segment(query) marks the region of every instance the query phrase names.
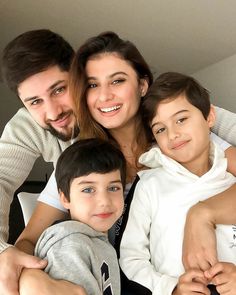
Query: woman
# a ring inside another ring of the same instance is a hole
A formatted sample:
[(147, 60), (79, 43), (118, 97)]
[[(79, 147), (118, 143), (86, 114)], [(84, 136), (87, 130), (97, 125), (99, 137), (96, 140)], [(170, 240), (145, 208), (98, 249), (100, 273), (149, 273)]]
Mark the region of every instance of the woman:
[[(140, 108), (142, 99), (153, 79), (150, 69), (137, 49), (131, 42), (122, 40), (114, 33), (108, 32), (90, 39), (80, 48), (75, 57), (71, 70), (70, 90), (74, 98), (77, 105), (77, 115), (80, 128), (80, 138), (99, 137), (112, 141), (119, 146), (124, 154), (128, 164), (127, 173), (127, 193), (138, 171), (145, 168), (138, 164), (138, 159), (141, 153), (145, 151), (152, 145), (152, 141), (142, 124)], [(55, 197), (51, 203), (48, 202), (47, 188), (40, 198), (40, 202), (28, 225), (17, 241), (17, 246), (21, 249), (27, 240), (28, 253), (33, 253), (34, 246), (39, 236), (45, 228), (58, 218), (66, 217), (66, 214), (56, 208), (60, 207), (59, 200)], [(57, 194), (55, 183), (49, 183), (54, 190), (54, 194)], [(224, 194), (229, 198), (232, 198), (232, 193), (230, 190)], [(48, 294), (53, 293), (52, 289), (56, 283), (55, 281), (53, 286), (48, 284), (50, 290)], [(188, 217), (190, 221), (194, 220), (195, 213)], [(27, 294), (27, 288), (22, 288), (22, 294)], [(58, 287), (57, 294), (61, 291), (61, 287)], [(23, 280), (21, 286), (24, 286), (26, 280)], [(33, 270), (34, 275), (40, 272)], [(45, 204), (53, 205), (54, 208)], [(190, 228), (186, 228), (187, 233)], [(31, 289), (29, 294), (33, 294)], [(39, 276), (45, 276), (40, 273)], [(66, 287), (69, 287), (69, 282)]]

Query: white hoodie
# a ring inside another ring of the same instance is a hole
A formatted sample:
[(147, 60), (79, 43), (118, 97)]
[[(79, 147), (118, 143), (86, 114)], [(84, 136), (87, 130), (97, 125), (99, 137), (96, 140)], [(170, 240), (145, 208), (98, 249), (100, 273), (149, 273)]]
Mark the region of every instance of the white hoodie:
[[(153, 169), (143, 171), (139, 173), (140, 179), (136, 187), (130, 209), (128, 222), (122, 238), (120, 252), (120, 266), (128, 278), (144, 286), (150, 290), (153, 295), (170, 295), (178, 282), (178, 278), (184, 271), (182, 263), (182, 244), (185, 220), (188, 209), (195, 204), (225, 190), (235, 183), (235, 177), (226, 171), (227, 161), (222, 150), (216, 145), (212, 143), (210, 156), (213, 165), (207, 173), (200, 177), (193, 174), (177, 162), (162, 154), (158, 147), (153, 148), (148, 152), (142, 155), (140, 159), (141, 163)], [(234, 239), (236, 232), (236, 227), (232, 226), (217, 225), (217, 243), (218, 257), (220, 261), (236, 262), (236, 240)]]

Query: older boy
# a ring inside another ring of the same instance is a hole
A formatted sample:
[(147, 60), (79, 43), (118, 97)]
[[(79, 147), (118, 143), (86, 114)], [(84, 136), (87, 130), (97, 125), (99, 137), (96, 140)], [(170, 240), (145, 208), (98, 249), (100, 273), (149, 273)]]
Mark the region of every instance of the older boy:
[[(121, 242), (120, 257), (120, 266), (128, 278), (144, 286), (154, 294), (170, 295), (195, 294), (210, 294), (207, 284), (212, 281), (216, 284), (219, 273), (215, 272), (216, 277), (212, 279), (209, 273), (204, 274), (200, 269), (191, 269), (185, 272), (181, 259), (182, 255), (182, 243), (185, 219), (188, 209), (196, 203), (225, 190), (235, 183), (235, 177), (226, 171), (227, 161), (222, 150), (210, 140), (209, 134), (215, 120), (214, 108), (210, 105), (208, 92), (192, 78), (178, 73), (165, 73), (158, 78), (148, 92), (144, 104), (144, 116), (147, 123), (150, 127), (158, 145), (140, 157), (140, 163), (155, 169), (139, 172), (140, 180), (137, 185), (131, 207), (128, 222)], [(218, 257), (219, 261), (236, 263), (235, 238), (235, 227), (219, 225), (217, 229)], [(228, 276), (223, 285), (216, 286), (219, 292), (228, 289), (230, 295), (235, 294), (236, 290), (233, 286), (233, 279), (236, 272), (235, 266), (226, 270), (234, 275)]]

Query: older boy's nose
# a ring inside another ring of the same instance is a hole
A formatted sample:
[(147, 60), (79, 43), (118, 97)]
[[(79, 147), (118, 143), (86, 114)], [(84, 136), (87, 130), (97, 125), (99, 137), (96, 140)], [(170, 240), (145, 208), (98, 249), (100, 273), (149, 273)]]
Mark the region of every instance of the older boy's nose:
[(168, 131), (168, 136), (170, 140), (173, 140), (179, 137), (180, 135), (180, 134), (178, 130), (178, 128), (170, 128)]

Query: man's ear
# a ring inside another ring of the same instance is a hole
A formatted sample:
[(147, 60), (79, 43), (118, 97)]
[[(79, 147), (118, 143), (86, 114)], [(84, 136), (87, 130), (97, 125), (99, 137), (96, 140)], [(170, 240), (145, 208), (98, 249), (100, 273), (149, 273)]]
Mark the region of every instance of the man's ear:
[(64, 208), (69, 210), (70, 208), (70, 202), (66, 197), (64, 193), (60, 190), (59, 189), (60, 201)]
[(216, 118), (214, 106), (211, 104), (210, 109), (209, 116), (208, 114), (207, 120), (209, 128), (213, 127), (215, 123)]
[(143, 97), (145, 96), (149, 87), (147, 79), (143, 78), (141, 78), (140, 81), (140, 86), (139, 84), (140, 90), (140, 96)]

